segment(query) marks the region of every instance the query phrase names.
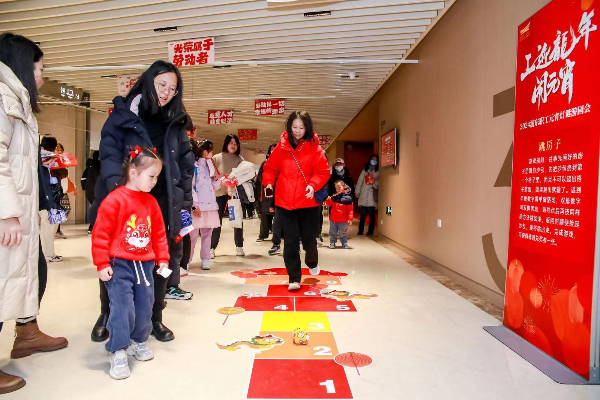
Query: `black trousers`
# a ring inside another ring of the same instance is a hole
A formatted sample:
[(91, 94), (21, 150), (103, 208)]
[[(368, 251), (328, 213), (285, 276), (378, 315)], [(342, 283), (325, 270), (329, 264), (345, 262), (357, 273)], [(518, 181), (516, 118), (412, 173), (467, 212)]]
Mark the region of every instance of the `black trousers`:
[(279, 221), (283, 229), (284, 241), (284, 250), (283, 255), (284, 261), (289, 277), (289, 283), (301, 283), (301, 266), (299, 241), (302, 240), (302, 244), (306, 254), (305, 259), (305, 264), (310, 268), (315, 268), (318, 264), (318, 254), (316, 237), (318, 232), (318, 207), (302, 208), (293, 210), (289, 210), (278, 207), (276, 213), (279, 214)]
[(283, 231), (282, 226), (280, 219), (279, 214), (276, 206), (275, 211), (275, 213), (273, 217), (272, 226), (272, 233), (273, 231), (272, 241), (273, 245), (280, 246), (283, 235)]
[[(181, 240), (178, 244), (173, 239), (169, 239), (169, 251), (170, 255), (169, 266), (172, 272), (168, 279), (157, 274), (158, 266), (155, 266), (153, 273), (154, 281), (154, 290), (155, 298), (152, 313), (152, 322), (162, 322), (162, 310), (166, 307), (165, 298), (168, 285), (169, 286), (176, 286), (179, 284), (180, 276), (179, 268), (183, 254), (183, 244)], [(100, 289), (101, 311), (102, 314), (110, 314), (109, 299), (108, 292), (102, 281), (100, 281)], [(171, 280), (171, 276), (172, 278), (176, 273), (176, 279)]]
[(188, 234), (183, 237), (181, 241), (182, 245), (182, 256), (181, 260), (180, 265), (181, 268), (188, 269), (188, 265), (190, 260), (191, 250), (191, 242), (190, 235)]
[(264, 239), (268, 238), (269, 234), (269, 232), (272, 228), (273, 222), (273, 215), (271, 214), (262, 213), (260, 217), (260, 225), (259, 238), (263, 238)]
[(319, 237), (322, 233), (322, 229), (324, 220), (323, 211), (323, 205), (321, 205), (318, 207), (319, 211), (319, 220), (318, 231), (318, 235)]
[[(226, 205), (229, 199), (229, 195), (224, 195), (216, 198), (219, 208), (219, 220), (222, 222), (223, 217)], [(219, 243), (220, 238), (221, 234), (221, 227), (213, 229), (212, 233), (211, 244), (211, 249), (216, 249)], [(243, 227), (241, 228), (234, 228), (234, 241), (236, 247), (243, 247)]]
[(362, 206), (361, 209), (361, 213), (359, 225), (358, 229), (358, 233), (363, 234), (365, 222), (367, 214), (369, 215), (369, 225), (367, 235), (373, 235), (375, 226), (375, 217), (376, 207), (366, 207)]

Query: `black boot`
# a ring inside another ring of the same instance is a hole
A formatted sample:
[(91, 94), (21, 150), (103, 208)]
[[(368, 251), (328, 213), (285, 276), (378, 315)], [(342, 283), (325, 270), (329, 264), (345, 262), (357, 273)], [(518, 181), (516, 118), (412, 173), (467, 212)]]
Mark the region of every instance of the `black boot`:
[(172, 331), (168, 328), (164, 326), (162, 322), (153, 322), (152, 324), (153, 326), (152, 335), (155, 336), (156, 340), (163, 342), (165, 342), (170, 341), (174, 339), (174, 335)]
[(99, 318), (94, 326), (92, 331), (91, 336), (92, 341), (97, 342), (102, 342), (109, 338), (109, 333), (106, 327), (109, 318), (109, 314), (100, 314)]

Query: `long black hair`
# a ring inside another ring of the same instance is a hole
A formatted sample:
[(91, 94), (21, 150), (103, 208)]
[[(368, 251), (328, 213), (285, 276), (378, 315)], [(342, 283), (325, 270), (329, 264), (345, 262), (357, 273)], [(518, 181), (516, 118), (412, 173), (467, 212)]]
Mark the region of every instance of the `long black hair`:
[[(148, 117), (154, 117), (160, 114), (169, 119), (176, 117), (184, 113), (184, 108), (182, 100), (183, 92), (183, 84), (180, 72), (174, 64), (162, 60), (158, 60), (153, 63), (140, 77), (127, 96), (127, 100), (140, 94), (142, 95), (140, 106), (140, 110)], [(175, 73), (177, 80), (177, 84), (176, 93), (170, 101), (162, 108), (159, 103), (154, 81), (157, 76), (169, 72)]]
[(43, 149), (50, 152), (54, 152), (58, 144), (57, 140), (54, 136), (48, 135), (43, 135), (41, 140), (40, 145)]
[(370, 166), (370, 162), (375, 156), (377, 159), (377, 163), (375, 166), (375, 171), (378, 171), (379, 167), (379, 155), (377, 154), (373, 154), (369, 159), (365, 165), (364, 167), (364, 171), (367, 172)]
[(203, 157), (204, 150), (210, 153), (214, 148), (213, 142), (209, 140), (196, 141), (195, 139), (190, 139), (190, 142), (192, 146), (192, 151), (195, 155), (195, 159), (198, 160)]
[(237, 144), (237, 149), (235, 153), (235, 154), (239, 156), (240, 154), (241, 148), (241, 144), (239, 139), (237, 135), (233, 134), (230, 134), (225, 137), (223, 145), (222, 150), (223, 153), (227, 154), (229, 153), (228, 148), (229, 142), (230, 144), (231, 139), (234, 139)]
[(9, 33), (0, 34), (0, 61), (9, 67), (27, 90), (29, 94), (31, 107), (34, 112), (39, 112), (40, 110), (38, 103), (38, 92), (35, 80), (33, 63), (40, 61), (43, 56), (42, 50), (32, 41), (22, 36)]
[(308, 141), (314, 139), (314, 134), (313, 123), (311, 118), (307, 111), (293, 111), (289, 116), (286, 122), (286, 128), (288, 135), (288, 139), (294, 148), (298, 143), (292, 132), (292, 126), (294, 120), (299, 119), (302, 121), (305, 128), (305, 135), (300, 139)]

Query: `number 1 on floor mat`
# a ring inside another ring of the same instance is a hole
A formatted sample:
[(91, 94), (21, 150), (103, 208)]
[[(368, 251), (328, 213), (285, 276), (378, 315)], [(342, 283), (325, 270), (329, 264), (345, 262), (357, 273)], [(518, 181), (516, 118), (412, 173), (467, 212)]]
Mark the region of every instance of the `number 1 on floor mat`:
[(333, 380), (328, 380), (324, 382), (322, 382), (318, 385), (324, 386), (326, 387), (327, 393), (336, 393), (335, 388), (335, 386)]

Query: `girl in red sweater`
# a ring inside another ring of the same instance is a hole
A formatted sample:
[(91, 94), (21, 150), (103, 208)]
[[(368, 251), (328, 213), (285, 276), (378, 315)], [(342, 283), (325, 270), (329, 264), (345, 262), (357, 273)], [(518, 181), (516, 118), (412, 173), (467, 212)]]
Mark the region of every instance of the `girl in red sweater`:
[(344, 181), (340, 179), (335, 182), (335, 186), (336, 194), (326, 199), (325, 204), (331, 208), (330, 217), (330, 229), (329, 233), (330, 237), (330, 243), (329, 248), (334, 248), (337, 241), (337, 236), (340, 236), (342, 247), (345, 249), (349, 248), (347, 241), (347, 233), (348, 225), (352, 225), (353, 215), (353, 207), (352, 198), (350, 194), (350, 188), (346, 189), (347, 187)]
[(158, 273), (164, 276), (168, 270), (169, 254), (164, 222), (158, 203), (149, 193), (156, 184), (158, 176), (162, 168), (162, 162), (152, 150), (136, 147), (124, 161), (123, 175), (127, 180), (127, 184), (114, 190), (101, 202), (92, 234), (92, 256), (100, 277), (107, 288), (110, 300), (110, 315), (107, 326), (110, 338), (105, 348), (110, 352), (110, 376), (115, 379), (124, 379), (129, 377), (128, 354), (140, 361), (147, 361), (153, 359), (153, 352), (145, 343), (152, 330), (151, 316), (154, 299), (154, 281), (152, 273), (156, 262), (159, 266)]

